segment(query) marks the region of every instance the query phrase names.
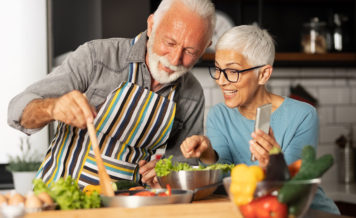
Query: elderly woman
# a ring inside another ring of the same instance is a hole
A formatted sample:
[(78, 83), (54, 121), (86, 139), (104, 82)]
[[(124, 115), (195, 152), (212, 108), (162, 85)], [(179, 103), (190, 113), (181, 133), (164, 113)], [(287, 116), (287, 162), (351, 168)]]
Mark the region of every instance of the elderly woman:
[[(257, 164), (265, 168), (269, 160), (269, 151), (274, 147), (280, 147), (288, 164), (300, 159), (303, 146), (308, 145), (317, 146), (318, 140), (318, 117), (315, 108), (308, 104), (287, 97), (274, 94), (267, 90), (265, 85), (272, 75), (275, 49), (273, 40), (267, 31), (261, 29), (255, 25), (244, 25), (233, 28), (225, 33), (218, 41), (216, 46), (215, 67), (210, 68), (210, 75), (216, 81), (224, 95), (225, 102), (214, 106), (208, 113), (207, 122), (207, 137), (195, 135), (186, 139), (181, 145), (181, 151), (186, 158), (199, 157), (202, 163), (209, 164), (217, 162), (238, 164), (243, 163), (248, 165)], [(272, 113), (270, 123), (271, 127), (268, 134), (260, 130), (254, 131), (254, 126), (257, 108), (268, 103), (272, 104)], [(339, 213), (336, 205), (319, 189), (311, 207), (334, 213)], [(257, 161), (251, 160), (251, 153), (255, 156)]]

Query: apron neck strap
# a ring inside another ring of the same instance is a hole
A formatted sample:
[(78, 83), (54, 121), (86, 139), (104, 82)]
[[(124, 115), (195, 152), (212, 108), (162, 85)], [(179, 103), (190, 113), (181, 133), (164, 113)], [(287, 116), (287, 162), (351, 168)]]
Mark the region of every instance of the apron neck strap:
[[(136, 82), (137, 73), (138, 69), (138, 63), (136, 62), (131, 62), (129, 66), (129, 72), (128, 81), (134, 83)], [(132, 46), (139, 40), (142, 35), (142, 33), (141, 33), (135, 37), (131, 42), (131, 46)]]
[(174, 100), (174, 94), (175, 96), (177, 86), (175, 84), (173, 87), (172, 85), (169, 95), (166, 97), (170, 100)]

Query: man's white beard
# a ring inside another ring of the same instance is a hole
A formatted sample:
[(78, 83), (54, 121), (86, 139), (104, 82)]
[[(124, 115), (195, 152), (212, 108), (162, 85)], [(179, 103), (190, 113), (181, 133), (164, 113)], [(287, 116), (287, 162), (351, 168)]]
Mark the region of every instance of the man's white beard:
[[(170, 64), (169, 60), (164, 56), (160, 56), (153, 52), (153, 45), (154, 37), (155, 33), (153, 31), (150, 38), (148, 43), (149, 67), (151, 74), (154, 80), (158, 81), (161, 84), (165, 84), (170, 83), (176, 80), (190, 70), (193, 67), (187, 68), (181, 65), (175, 66)], [(165, 67), (170, 69), (171, 70), (175, 72), (173, 73), (169, 73), (163, 70), (159, 70), (158, 65), (160, 64), (159, 63)]]

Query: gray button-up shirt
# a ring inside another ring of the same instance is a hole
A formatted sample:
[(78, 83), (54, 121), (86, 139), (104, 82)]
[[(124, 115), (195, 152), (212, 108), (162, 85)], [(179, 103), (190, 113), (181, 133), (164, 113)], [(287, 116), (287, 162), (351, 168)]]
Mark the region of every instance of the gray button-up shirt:
[[(67, 57), (63, 64), (56, 68), (42, 80), (38, 81), (16, 96), (10, 101), (8, 109), (8, 124), (13, 127), (29, 135), (38, 131), (40, 129), (27, 129), (20, 125), (20, 120), (24, 109), (28, 103), (35, 99), (52, 98), (61, 96), (73, 90), (78, 90), (85, 93), (90, 103), (98, 109), (104, 102), (111, 91), (118, 87), (121, 82), (128, 80), (129, 68), (129, 62), (138, 62), (138, 72), (136, 84), (151, 90), (151, 76), (145, 61), (147, 36), (145, 31), (142, 36), (133, 46), (129, 44), (133, 39), (117, 38), (90, 41), (81, 46)], [(172, 86), (177, 84), (177, 90), (174, 99), (176, 103), (176, 113), (165, 156), (174, 155), (174, 161), (185, 161), (195, 165), (197, 161), (192, 159), (188, 161), (183, 157), (180, 151), (180, 145), (186, 137), (197, 134), (203, 134), (204, 102), (204, 96), (202, 88), (200, 84), (192, 74), (188, 72), (173, 83), (164, 85), (157, 93), (163, 96), (167, 96)]]

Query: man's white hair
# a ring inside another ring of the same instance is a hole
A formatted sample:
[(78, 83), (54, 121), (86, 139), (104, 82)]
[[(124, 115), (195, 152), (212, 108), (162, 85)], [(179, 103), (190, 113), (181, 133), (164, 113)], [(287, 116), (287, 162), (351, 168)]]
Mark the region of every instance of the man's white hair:
[(234, 27), (223, 34), (219, 39), (216, 45), (216, 50), (233, 50), (240, 53), (245, 57), (247, 61), (251, 66), (255, 66), (267, 64), (273, 66), (275, 55), (275, 47), (273, 39), (267, 31), (262, 29), (256, 25), (242, 25)]
[(212, 37), (215, 27), (216, 20), (214, 4), (209, 0), (162, 0), (156, 11), (154, 13), (154, 23), (153, 30), (155, 30), (167, 11), (170, 9), (173, 4), (173, 3), (180, 2), (184, 5), (189, 9), (196, 13), (203, 18), (205, 18), (209, 19), (210, 23), (208, 30), (209, 40)]

